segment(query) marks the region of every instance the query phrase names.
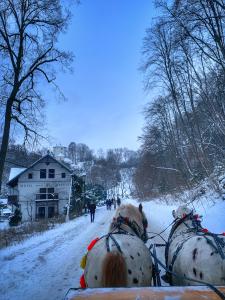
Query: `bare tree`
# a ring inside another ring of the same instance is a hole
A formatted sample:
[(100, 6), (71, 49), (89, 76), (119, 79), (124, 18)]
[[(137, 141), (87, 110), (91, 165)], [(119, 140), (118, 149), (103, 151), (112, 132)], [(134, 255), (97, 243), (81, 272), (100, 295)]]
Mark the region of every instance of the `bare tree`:
[(141, 158), (134, 177), (138, 192), (143, 197), (148, 195), (152, 192), (162, 191), (175, 188), (180, 184), (189, 184), (208, 176), (219, 163), (223, 163), (225, 136), (224, 131), (225, 117), (225, 94), (224, 90), (225, 66), (225, 25), (224, 0), (215, 1), (211, 0), (199, 1), (193, 0), (175, 1), (157, 0), (157, 5), (161, 10), (162, 14), (146, 32), (143, 50), (144, 63), (142, 69), (145, 73), (146, 90), (156, 85), (158, 89), (158, 95), (145, 110), (145, 125), (142, 137)]
[(56, 87), (55, 78), (55, 65), (60, 65), (65, 69), (69, 67), (72, 58), (71, 54), (57, 49), (57, 40), (60, 33), (65, 31), (69, 20), (70, 14), (64, 9), (62, 0), (3, 0), (0, 4), (0, 80), (1, 126), (3, 130), (0, 154), (0, 187), (2, 180), (2, 174), (9, 140), (11, 124), (17, 124), (24, 130), (25, 136), (25, 141), (36, 138), (38, 134), (38, 129), (41, 122), (42, 115), (41, 110), (44, 104), (44, 100), (41, 95), (40, 90), (40, 86), (44, 80)]
[(72, 161), (72, 162), (76, 164), (77, 162), (77, 146), (75, 142), (71, 142), (68, 147), (68, 153), (69, 157)]

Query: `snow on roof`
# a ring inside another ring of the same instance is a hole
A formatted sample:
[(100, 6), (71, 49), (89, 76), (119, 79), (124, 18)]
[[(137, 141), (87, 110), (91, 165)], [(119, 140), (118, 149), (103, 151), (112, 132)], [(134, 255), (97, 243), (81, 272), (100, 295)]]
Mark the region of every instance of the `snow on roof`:
[(5, 205), (7, 205), (8, 201), (8, 199), (0, 199), (0, 204)]
[(72, 163), (71, 159), (67, 158), (64, 158), (64, 162), (71, 164)]
[(11, 180), (18, 175), (23, 172), (26, 168), (11, 168), (9, 178), (9, 182)]
[(75, 169), (80, 170), (84, 169), (84, 162), (79, 162), (75, 164), (71, 164), (71, 166)]

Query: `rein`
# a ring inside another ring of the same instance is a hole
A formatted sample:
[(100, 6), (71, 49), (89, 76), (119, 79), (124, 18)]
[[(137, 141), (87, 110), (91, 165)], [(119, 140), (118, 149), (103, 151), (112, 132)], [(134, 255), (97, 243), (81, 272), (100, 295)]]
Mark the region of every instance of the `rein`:
[(144, 243), (146, 243), (148, 239), (147, 236), (147, 230), (146, 232), (147, 224), (147, 220), (143, 219), (145, 218), (142, 219), (143, 229), (140, 227), (136, 221), (130, 221), (129, 218), (119, 215), (119, 217), (113, 219), (113, 221), (112, 225), (113, 229), (118, 229), (118, 232), (122, 231), (122, 233), (128, 233), (125, 229), (121, 228), (121, 225), (125, 225), (129, 227), (134, 233), (136, 236), (143, 240)]
[(167, 243), (165, 239), (162, 237), (162, 233), (163, 233), (172, 225), (177, 221), (175, 220), (173, 220), (168, 226), (159, 233), (152, 232), (148, 232), (148, 233), (153, 234), (155, 235), (148, 238), (148, 240), (150, 240), (158, 236), (166, 243)]
[(166, 272), (167, 273), (172, 277), (172, 275), (179, 278), (182, 278), (189, 281), (195, 282), (206, 285), (207, 286), (213, 291), (221, 298), (219, 299), (225, 300), (225, 295), (218, 289), (213, 285), (203, 281), (198, 280), (185, 276), (183, 276), (174, 272), (171, 270), (166, 266), (159, 260), (153, 250), (152, 252), (151, 249), (153, 246), (152, 244), (149, 249), (151, 255), (155, 260)]
[[(168, 265), (168, 258), (169, 248), (172, 241), (172, 237), (174, 234), (174, 233), (179, 226), (184, 223), (187, 227), (188, 229), (192, 231), (194, 229), (195, 229), (196, 232), (200, 229), (198, 228), (202, 228), (199, 221), (196, 220), (193, 215), (193, 212), (190, 213), (186, 215), (182, 218), (176, 218), (174, 221), (174, 223), (170, 232), (167, 243), (166, 244), (165, 253), (165, 257), (166, 265)], [(194, 228), (193, 228), (190, 227), (184, 222), (188, 220), (192, 220), (192, 225), (193, 223)], [(180, 247), (179, 251), (181, 249)], [(177, 253), (178, 254), (179, 250)]]

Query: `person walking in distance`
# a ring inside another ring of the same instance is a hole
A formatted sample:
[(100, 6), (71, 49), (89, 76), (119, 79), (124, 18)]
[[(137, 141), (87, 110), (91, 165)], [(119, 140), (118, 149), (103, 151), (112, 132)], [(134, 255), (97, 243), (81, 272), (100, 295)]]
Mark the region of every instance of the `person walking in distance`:
[(112, 201), (113, 200), (109, 199), (109, 210), (111, 210)]
[(106, 207), (108, 211), (109, 209), (109, 199), (107, 199), (106, 202)]
[(94, 222), (95, 213), (96, 207), (95, 203), (92, 201), (90, 205), (90, 210), (91, 222)]
[(115, 198), (111, 199), (113, 200), (114, 210), (116, 209), (116, 199)]
[(121, 204), (121, 198), (120, 200), (119, 196), (117, 196), (117, 205), (120, 206)]

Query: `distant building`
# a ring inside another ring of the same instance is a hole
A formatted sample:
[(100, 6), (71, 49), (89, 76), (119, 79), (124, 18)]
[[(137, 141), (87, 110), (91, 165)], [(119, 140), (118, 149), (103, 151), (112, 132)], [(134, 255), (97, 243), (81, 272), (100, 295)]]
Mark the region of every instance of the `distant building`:
[(67, 151), (67, 147), (61, 146), (57, 146), (53, 147), (53, 154), (56, 159), (60, 161), (64, 160), (64, 158), (66, 158), (68, 156), (67, 153), (68, 155)]
[(9, 180), (7, 184), (9, 188), (8, 202), (15, 207), (19, 207), (22, 213), (22, 220), (24, 221), (38, 219), (46, 219), (64, 213), (64, 209), (67, 205), (69, 200), (70, 187), (71, 183), (71, 170), (66, 166), (48, 154), (47, 154), (27, 168), (12, 168), (10, 174)]

